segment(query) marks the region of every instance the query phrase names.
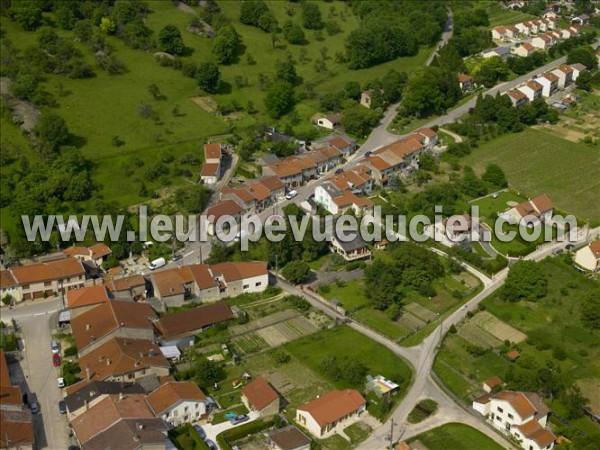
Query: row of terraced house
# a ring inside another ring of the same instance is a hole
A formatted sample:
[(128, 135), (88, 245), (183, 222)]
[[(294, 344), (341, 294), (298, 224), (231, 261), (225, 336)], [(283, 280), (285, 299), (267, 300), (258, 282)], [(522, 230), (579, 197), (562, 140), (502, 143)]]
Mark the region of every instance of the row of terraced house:
[(582, 72), (588, 69), (583, 65), (578, 63), (569, 65), (563, 64), (554, 69), (528, 81), (522, 85), (506, 92), (512, 103), (517, 108), (535, 100), (544, 97), (548, 98), (554, 94), (559, 90), (567, 88), (574, 83)]

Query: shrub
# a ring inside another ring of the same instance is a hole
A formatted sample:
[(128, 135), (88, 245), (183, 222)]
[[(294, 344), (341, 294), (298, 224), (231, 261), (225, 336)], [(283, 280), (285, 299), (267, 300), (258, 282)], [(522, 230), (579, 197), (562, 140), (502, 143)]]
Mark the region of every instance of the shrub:
[(71, 347), (67, 347), (64, 351), (64, 356), (66, 357), (73, 356), (77, 356), (78, 352), (77, 347), (75, 346), (69, 346)]

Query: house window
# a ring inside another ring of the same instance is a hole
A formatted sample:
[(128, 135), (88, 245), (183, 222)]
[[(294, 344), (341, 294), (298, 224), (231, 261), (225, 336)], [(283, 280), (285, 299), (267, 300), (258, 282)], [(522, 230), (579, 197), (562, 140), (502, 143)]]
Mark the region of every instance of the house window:
[(48, 287), (51, 286), (52, 283), (49, 281), (45, 282), (44, 283), (44, 287)]
[(247, 284), (245, 285), (243, 285), (243, 289), (248, 289), (249, 287), (249, 285)]
[(500, 416), (496, 416), (496, 420), (501, 423), (502, 423), (502, 420)]
[(199, 412), (196, 412), (195, 415), (197, 417), (199, 417), (200, 413), (199, 415)]
[(184, 412), (187, 413), (188, 411), (188, 406), (184, 407)]
[(26, 284), (22, 286), (22, 289), (26, 289), (24, 290), (30, 289), (30, 285)]
[(499, 407), (497, 407), (497, 411), (501, 413), (503, 413), (503, 409)]
[(256, 282), (255, 285), (255, 287), (258, 287), (262, 285), (262, 282)]
[(515, 417), (510, 413), (508, 413), (508, 418), (512, 419)]

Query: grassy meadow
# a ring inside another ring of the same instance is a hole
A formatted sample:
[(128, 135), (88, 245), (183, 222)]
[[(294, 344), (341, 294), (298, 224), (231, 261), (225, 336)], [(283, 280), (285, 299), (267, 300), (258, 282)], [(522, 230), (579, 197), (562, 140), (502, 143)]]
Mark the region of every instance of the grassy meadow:
[(597, 175), (600, 162), (600, 150), (596, 147), (568, 141), (538, 130), (528, 129), (520, 133), (507, 134), (483, 144), (462, 160), (464, 163), (471, 166), (480, 174), (484, 171), (487, 164), (496, 163), (504, 170), (511, 187), (527, 196), (532, 197), (545, 193), (549, 195), (558, 209), (575, 215), (582, 220), (590, 220), (592, 224), (600, 224), (600, 209), (597, 202), (600, 192), (600, 179)]
[(449, 423), (439, 427), (425, 432), (409, 440), (412, 443), (419, 441), (423, 444), (430, 450), (461, 450), (467, 447), (480, 450), (501, 450), (503, 447), (479, 431), (466, 425), (458, 423)]

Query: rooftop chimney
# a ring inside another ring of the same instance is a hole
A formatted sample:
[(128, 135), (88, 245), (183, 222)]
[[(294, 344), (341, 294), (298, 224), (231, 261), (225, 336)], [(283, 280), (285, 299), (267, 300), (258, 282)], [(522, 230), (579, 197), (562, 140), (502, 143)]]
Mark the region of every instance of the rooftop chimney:
[(89, 331), (91, 329), (91, 325), (88, 323), (86, 323), (85, 327), (86, 331)]
[(85, 368), (86, 374), (86, 382), (88, 382), (89, 384), (90, 378), (90, 368), (89, 363), (88, 366), (87, 364)]
[(108, 357), (106, 361), (107, 363), (107, 365), (108, 367), (111, 363), (111, 361)]

